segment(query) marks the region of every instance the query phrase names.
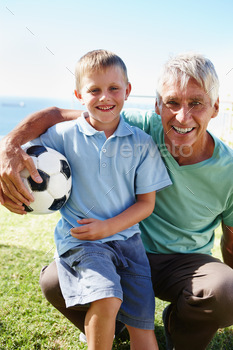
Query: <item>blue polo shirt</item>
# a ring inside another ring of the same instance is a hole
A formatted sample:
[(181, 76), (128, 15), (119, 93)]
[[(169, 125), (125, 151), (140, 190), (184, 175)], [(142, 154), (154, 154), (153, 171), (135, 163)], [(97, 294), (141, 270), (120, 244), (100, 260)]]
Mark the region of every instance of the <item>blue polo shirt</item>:
[[(103, 220), (110, 218), (119, 214), (135, 203), (135, 194), (141, 194), (159, 190), (170, 185), (171, 182), (156, 145), (150, 136), (138, 128), (130, 126), (121, 118), (116, 131), (107, 139), (104, 132), (95, 130), (85, 119), (89, 115), (85, 111), (82, 116), (76, 120), (60, 123), (52, 127), (44, 134), (33, 142), (35, 145), (39, 143), (52, 148), (60, 152), (66, 157), (70, 164), (72, 172), (72, 189), (70, 197), (66, 204), (60, 211), (62, 216), (55, 229), (55, 242), (59, 256), (83, 242), (71, 236), (70, 232), (71, 228), (79, 226), (77, 219), (92, 218)], [(123, 231), (95, 242), (105, 242), (113, 240), (125, 240), (140, 231), (137, 224)]]

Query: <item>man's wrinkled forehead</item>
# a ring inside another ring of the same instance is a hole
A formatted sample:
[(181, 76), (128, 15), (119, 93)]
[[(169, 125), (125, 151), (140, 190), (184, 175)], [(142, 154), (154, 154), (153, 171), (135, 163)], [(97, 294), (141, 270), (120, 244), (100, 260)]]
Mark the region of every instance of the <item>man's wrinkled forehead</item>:
[(189, 78), (185, 81), (179, 80), (175, 80), (175, 79), (168, 81), (170, 82), (166, 81), (163, 85), (161, 93), (161, 97), (168, 97), (173, 98), (189, 94), (193, 94), (194, 97), (200, 98), (206, 93), (203, 87), (194, 78), (188, 77)]

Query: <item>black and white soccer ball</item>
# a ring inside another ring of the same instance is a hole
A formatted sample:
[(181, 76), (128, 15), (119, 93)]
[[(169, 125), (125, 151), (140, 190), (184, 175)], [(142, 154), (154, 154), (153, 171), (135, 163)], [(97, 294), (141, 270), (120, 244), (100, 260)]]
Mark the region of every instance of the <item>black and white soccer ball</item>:
[(31, 156), (38, 171), (43, 180), (43, 183), (37, 183), (33, 181), (26, 167), (20, 174), (23, 182), (29, 191), (33, 196), (35, 200), (28, 206), (24, 205), (27, 212), (34, 214), (47, 214), (52, 213), (60, 209), (66, 202), (70, 196), (72, 183), (71, 170), (67, 159), (60, 153), (50, 148), (39, 145), (35, 145), (23, 150)]

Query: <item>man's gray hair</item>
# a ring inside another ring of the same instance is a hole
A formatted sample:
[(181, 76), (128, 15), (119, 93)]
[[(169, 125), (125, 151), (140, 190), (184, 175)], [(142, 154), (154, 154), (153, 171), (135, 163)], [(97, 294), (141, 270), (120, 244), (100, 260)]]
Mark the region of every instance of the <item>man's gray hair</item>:
[(162, 90), (165, 84), (168, 85), (173, 83), (177, 81), (182, 89), (186, 87), (188, 82), (190, 78), (194, 78), (197, 82), (201, 86), (211, 99), (212, 107), (217, 100), (219, 93), (219, 82), (218, 77), (213, 64), (209, 59), (200, 54), (190, 52), (188, 53), (180, 54), (168, 60), (163, 67), (162, 71), (158, 80), (156, 95), (157, 101), (159, 105), (161, 101)]

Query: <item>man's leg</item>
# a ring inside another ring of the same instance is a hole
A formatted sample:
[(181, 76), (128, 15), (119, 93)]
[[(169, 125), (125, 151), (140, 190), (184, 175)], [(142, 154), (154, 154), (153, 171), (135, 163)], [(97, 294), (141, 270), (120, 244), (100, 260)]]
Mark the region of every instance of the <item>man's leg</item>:
[(172, 303), (171, 312), (169, 316), (169, 328), (173, 344), (176, 350), (204, 350), (207, 346), (219, 328), (229, 326), (233, 324), (233, 270), (218, 260), (208, 255), (200, 254), (188, 254), (162, 255), (148, 254), (148, 256), (151, 266), (153, 284), (156, 297), (168, 301)]
[(58, 310), (78, 328), (84, 333), (84, 321), (86, 316), (87, 308), (80, 306), (75, 306), (71, 308), (66, 308), (64, 299), (61, 292), (58, 277), (57, 268), (54, 260), (51, 264), (43, 269), (40, 276), (40, 285), (43, 293), (46, 299)]

